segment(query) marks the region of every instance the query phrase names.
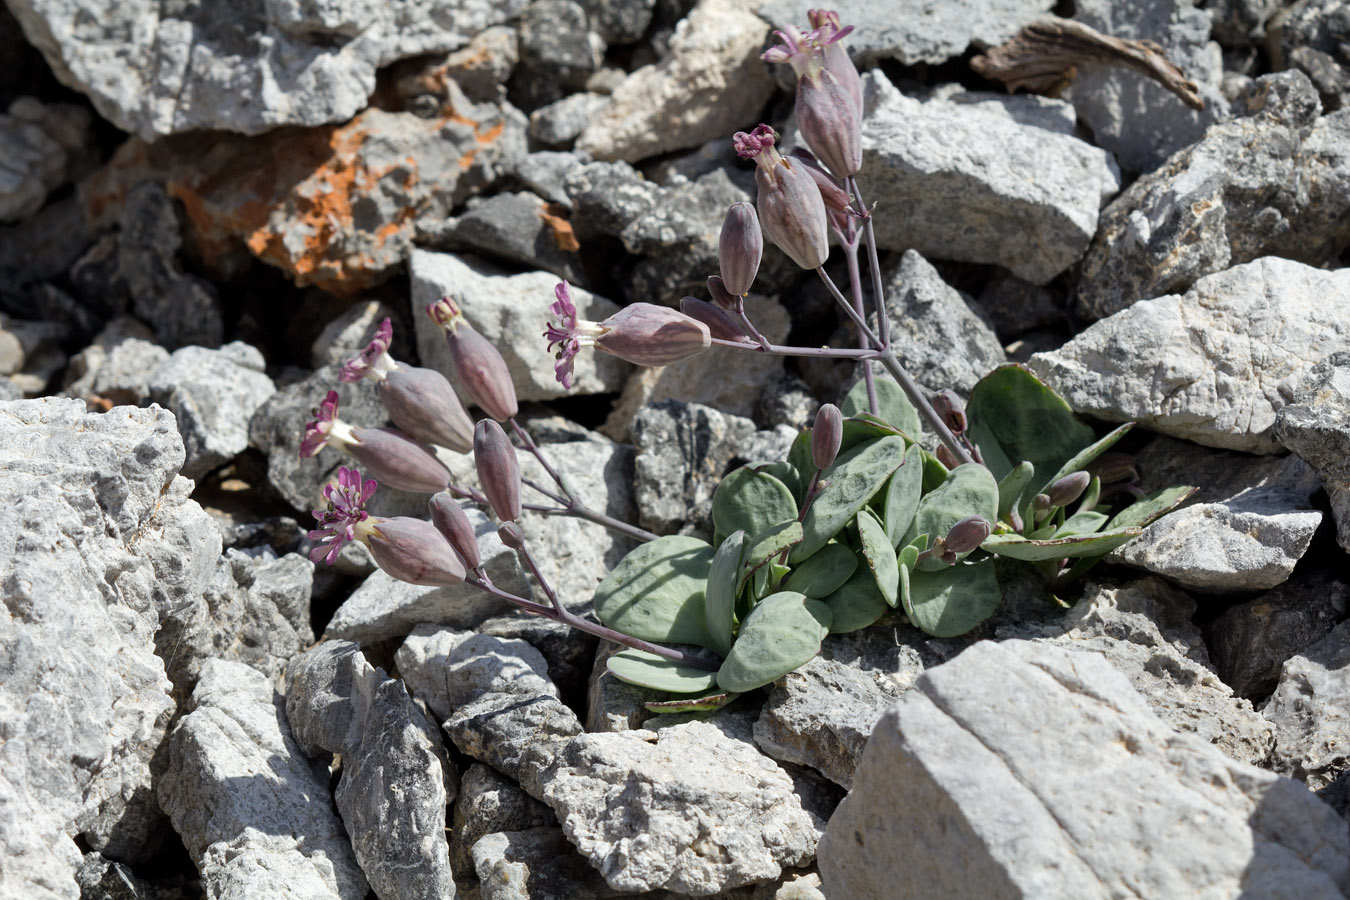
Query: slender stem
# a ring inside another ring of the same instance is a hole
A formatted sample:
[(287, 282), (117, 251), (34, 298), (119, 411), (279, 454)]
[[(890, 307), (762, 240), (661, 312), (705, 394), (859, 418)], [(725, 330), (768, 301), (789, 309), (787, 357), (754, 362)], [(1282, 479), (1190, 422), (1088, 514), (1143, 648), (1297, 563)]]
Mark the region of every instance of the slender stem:
[(563, 608), (554, 590), (541, 573), (527, 545), (522, 545), (517, 551), (517, 556), (527, 567), (536, 581), (544, 592), (554, 609), (562, 612)]
[(868, 253), (868, 261), (880, 335), (886, 343), (884, 347), (889, 348), (889, 327), (880, 267), (871, 211), (866, 208), (855, 177), (849, 177), (846, 181), (855, 199), (860, 214), (864, 221), (864, 232)]
[(570, 515), (587, 520), (634, 539), (641, 542), (655, 541), (659, 535), (592, 509), (580, 504), (576, 504), (570, 508)]
[[(858, 256), (858, 242), (855, 238), (844, 245), (849, 277), (853, 308), (861, 317), (864, 312), (864, 303), (862, 295), (861, 278)], [(874, 415), (880, 414), (874, 375), (870, 363), (863, 363), (863, 375), (870, 411)], [(859, 333), (859, 347), (868, 348), (868, 339)], [(887, 333), (883, 325), (882, 330), (883, 336)]]
[(859, 312), (855, 310), (851, 303), (842, 293), (825, 271), (823, 267), (819, 267), (815, 270), (831, 294), (848, 315), (860, 332), (871, 342), (873, 347), (879, 349), (883, 347), (882, 341), (868, 326), (865, 320)]
[(508, 421), (526, 449), (538, 460), (546, 472), (566, 495), (570, 496), (564, 483), (560, 476), (537, 446), (529, 434), (517, 421), (515, 417), (511, 417)]
[(452, 483), (448, 483), (445, 488), (454, 496), (458, 498), (471, 500), (475, 503), (484, 506), (490, 505), (485, 495), (475, 489), (456, 485)]
[(901, 387), (910, 401), (943, 443), (962, 464), (975, 462), (969, 453), (934, 409), (925, 394), (900, 363), (892, 351), (888, 349), (879, 355), (878, 359)]
[(772, 345), (764, 335), (755, 327), (744, 310), (744, 297), (737, 297), (735, 313), (747, 334), (757, 342), (762, 350), (768, 351)]
[(568, 507), (574, 502), (551, 491), (531, 479), (522, 477), (521, 482), (542, 494), (549, 499), (560, 504), (564, 507)]
[(879, 351), (867, 349), (850, 349), (819, 347), (804, 347), (769, 344), (766, 348), (743, 341), (735, 341), (716, 338), (711, 338), (711, 342), (715, 345), (756, 352), (762, 352), (772, 355), (866, 360), (879, 358)]

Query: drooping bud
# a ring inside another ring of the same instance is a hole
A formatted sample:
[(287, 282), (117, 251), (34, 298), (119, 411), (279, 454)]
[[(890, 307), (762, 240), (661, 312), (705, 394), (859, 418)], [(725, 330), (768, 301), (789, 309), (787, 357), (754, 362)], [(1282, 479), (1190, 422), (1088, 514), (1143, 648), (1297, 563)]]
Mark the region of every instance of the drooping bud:
[(817, 185), (827, 210), (832, 218), (848, 214), (851, 209), (851, 199), (836, 179), (823, 168), (809, 150), (799, 147), (793, 149), (789, 155), (795, 160), (800, 160)]
[(464, 582), (466, 571), (463, 564), (443, 535), (429, 521), (407, 517), (369, 519), (363, 536), (377, 565), (395, 579), (412, 584), (434, 586), (452, 586)]
[(518, 551), (525, 547), (525, 536), (523, 530), (514, 522), (504, 522), (498, 529), (498, 535), (503, 545), (510, 549)]
[(837, 12), (824, 10), (809, 10), (807, 14), (809, 23), (816, 34), (822, 51), (822, 65), (847, 91), (854, 100), (860, 116), (863, 109), (863, 87), (861, 77), (843, 45), (842, 39), (853, 30), (853, 26), (842, 27)]
[(819, 188), (801, 163), (781, 156), (774, 147), (774, 133), (769, 126), (761, 124), (751, 133), (738, 132), (732, 140), (739, 156), (756, 161), (757, 208), (764, 233), (800, 267), (811, 270), (820, 267), (828, 256), (828, 225), (825, 207)]
[(668, 365), (702, 353), (710, 347), (710, 332), (707, 325), (674, 309), (647, 303), (634, 303), (604, 320), (601, 324), (605, 331), (594, 339), (597, 347), (636, 365), (653, 367)]
[(519, 466), (515, 450), (502, 429), (495, 421), (482, 420), (477, 423), (474, 439), (474, 459), (481, 487), (497, 517), (504, 521), (512, 521), (519, 517), (521, 510), (521, 482)]
[(701, 322), (708, 327), (711, 337), (731, 341), (746, 341), (747, 337), (738, 323), (719, 307), (693, 297), (685, 296), (680, 302), (681, 312)]
[(729, 312), (736, 309), (742, 300), (727, 289), (721, 275), (714, 275), (709, 277), (706, 282), (714, 305)]
[(956, 554), (964, 554), (974, 551), (988, 538), (991, 532), (991, 527), (989, 521), (978, 515), (973, 515), (958, 521), (949, 531), (945, 538), (945, 542), (948, 550)]
[(1032, 508), (1039, 513), (1044, 513), (1052, 508), (1052, 504), (1049, 495), (1045, 493), (1037, 493), (1032, 500)]
[(954, 452), (945, 444), (939, 444), (934, 454), (940, 463), (949, 470), (953, 469), (960, 465), (961, 461), (957, 458)]
[(730, 206), (725, 216), (719, 238), (719, 264), (721, 275), (727, 290), (734, 294), (743, 296), (749, 292), (759, 268), (763, 249), (763, 237), (758, 218), (754, 209), (748, 202), (738, 201)]
[(1085, 471), (1080, 470), (1060, 478), (1045, 490), (1050, 506), (1061, 507), (1067, 506), (1079, 498), (1090, 482), (1091, 476)]
[[(795, 109), (798, 126), (808, 146), (824, 166), (838, 178), (855, 175), (861, 167), (861, 86), (851, 82), (858, 77), (855, 69), (850, 77), (845, 71), (842, 78), (835, 71), (842, 65), (837, 57), (831, 57), (832, 68), (826, 66), (826, 47), (839, 41), (849, 30), (836, 28), (838, 20), (835, 16), (826, 26), (804, 33), (792, 26), (774, 33), (784, 42), (761, 55), (766, 61), (791, 63), (798, 79)], [(844, 63), (848, 62), (846, 52), (842, 58)]]
[(1091, 467), (1100, 480), (1102, 484), (1110, 484), (1122, 481), (1133, 481), (1138, 479), (1134, 456), (1123, 452), (1113, 451), (1104, 454), (1097, 459)]
[(837, 406), (827, 403), (820, 407), (815, 417), (811, 439), (813, 461), (817, 469), (824, 470), (832, 464), (838, 452), (842, 439), (842, 414)]
[(481, 564), (481, 557), (475, 532), (463, 509), (449, 492), (443, 491), (434, 495), (429, 502), (429, 509), (432, 523), (446, 539), (464, 563), (467, 569), (477, 569)]
[(390, 428), (351, 428), (353, 440), (343, 448), (357, 460), (381, 483), (400, 490), (422, 493), (434, 493), (444, 489), (450, 481), (450, 473), (431, 448), (400, 431)]
[(931, 404), (938, 415), (955, 436), (966, 432), (967, 426), (964, 403), (960, 396), (950, 389), (943, 389), (935, 394), (931, 399)]
[(421, 441), (446, 447), (460, 453), (467, 453), (472, 447), (473, 422), (446, 377), (433, 369), (400, 365), (386, 374), (378, 389), (382, 401), (392, 421), (401, 429)]
[(518, 407), (515, 391), (508, 367), (497, 349), (465, 320), (456, 303), (448, 296), (427, 307), (426, 312), (431, 319), (443, 328), (450, 353), (453, 374), (469, 395), (470, 399), (495, 420), (504, 421), (517, 415)]

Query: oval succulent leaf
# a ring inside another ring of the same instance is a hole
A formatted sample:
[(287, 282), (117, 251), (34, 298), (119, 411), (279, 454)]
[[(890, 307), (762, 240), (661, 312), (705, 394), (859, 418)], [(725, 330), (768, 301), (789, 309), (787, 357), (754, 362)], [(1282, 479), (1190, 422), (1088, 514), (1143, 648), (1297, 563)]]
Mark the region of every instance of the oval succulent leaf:
[(1063, 524), (1059, 526), (1055, 533), (1055, 538), (1061, 538), (1084, 535), (1089, 535), (1095, 533), (1105, 525), (1109, 518), (1106, 514), (1090, 511), (1080, 511), (1067, 518)]
[(924, 493), (934, 490), (946, 480), (951, 471), (935, 456), (926, 450), (922, 451), (923, 467), (922, 489)]
[(803, 540), (793, 550), (789, 560), (795, 564), (811, 556), (844, 528), (883, 486), (904, 460), (905, 442), (902, 437), (891, 435), (863, 445), (839, 457), (834, 465), (823, 474), (824, 486), (814, 499), (803, 520)]
[(672, 693), (692, 694), (707, 691), (716, 687), (717, 673), (698, 667), (673, 661), (647, 652), (629, 648), (613, 655), (606, 662), (607, 670), (617, 678), (628, 683)]
[(742, 583), (752, 573), (760, 569), (783, 552), (799, 543), (802, 538), (802, 527), (799, 522), (793, 521), (779, 524), (747, 540), (747, 545), (742, 558), (740, 581)]
[(794, 568), (783, 585), (784, 589), (799, 592), (812, 599), (822, 599), (839, 589), (852, 575), (859, 565), (857, 555), (844, 544), (830, 542)]
[[(916, 438), (922, 434), (922, 421), (918, 412), (910, 402), (899, 384), (889, 378), (876, 378), (875, 385), (878, 403), (878, 418), (910, 436)], [(841, 406), (841, 412), (847, 417), (870, 412), (865, 381), (860, 379), (852, 388)]]
[(709, 646), (710, 639), (704, 617), (705, 589), (714, 552), (706, 542), (688, 536), (668, 535), (641, 545), (626, 555), (597, 588), (594, 597), (594, 611), (605, 625), (632, 636), (651, 641), (685, 643)]
[(751, 535), (758, 534), (775, 525), (797, 519), (798, 510), (796, 502), (789, 488), (772, 475), (745, 466), (733, 471), (722, 480), (714, 493), (712, 504), (712, 515), (715, 532), (720, 535), (742, 530)]
[(922, 494), (923, 471), (923, 450), (915, 443), (906, 452), (904, 462), (894, 473), (887, 485), (882, 506), (883, 520), (887, 536), (893, 546), (898, 545), (913, 520)]
[(980, 448), (985, 461), (998, 480), (1005, 477), (1018, 461), (1030, 461), (1038, 472), (1055, 473), (1070, 459), (1094, 441), (1093, 430), (1078, 419), (1066, 402), (1024, 367), (1016, 364), (1000, 367), (982, 379), (972, 390), (966, 409), (969, 425), (968, 435)]
[(1141, 530), (1135, 526), (1098, 533), (1051, 539), (1030, 539), (1014, 534), (991, 535), (980, 547), (987, 552), (1014, 559), (1032, 562), (1091, 556), (1101, 556), (1117, 548), (1139, 534)]
[(830, 629), (831, 611), (825, 604), (795, 592), (785, 591), (770, 595), (759, 602), (743, 623), (736, 641), (717, 674), (717, 684), (723, 691), (744, 692), (766, 685), (811, 660), (819, 652), (821, 641)]
[(1002, 520), (1007, 517), (1010, 511), (1018, 507), (1028, 486), (1034, 477), (1035, 469), (1032, 463), (1023, 460), (1010, 470), (998, 483), (999, 496), (998, 515), (998, 520)]
[(746, 540), (745, 531), (738, 530), (727, 537), (719, 546), (712, 559), (705, 595), (705, 619), (710, 639), (710, 648), (725, 658), (731, 647), (735, 624), (735, 606), (742, 557)]
[(868, 414), (864, 413), (843, 420), (840, 455), (855, 450), (861, 445), (869, 441), (888, 436), (905, 437), (902, 433), (888, 424)]
[(960, 563), (935, 572), (913, 572), (909, 579), (908, 602), (904, 610), (914, 625), (926, 633), (938, 637), (954, 637), (970, 631), (992, 615), (1002, 598), (992, 562), (987, 559), (979, 563)]
[(814, 464), (812, 450), (811, 429), (803, 429), (794, 440), (788, 452), (787, 461), (797, 473), (795, 483), (784, 480), (792, 491), (795, 499), (799, 505), (804, 501), (805, 492), (817, 470)]
[[(945, 537), (953, 526), (966, 517), (977, 515), (991, 521), (996, 517), (998, 503), (998, 487), (987, 467), (976, 464), (964, 464), (953, 469), (943, 483), (923, 497), (905, 538), (906, 544), (920, 533)], [(940, 559), (930, 558), (918, 563), (919, 571), (933, 571), (945, 565)]]
[(879, 590), (889, 606), (895, 607), (897, 603), (899, 584), (899, 573), (895, 550), (882, 525), (869, 510), (863, 509), (858, 514), (857, 523), (863, 556), (877, 583)]
[(848, 581), (824, 601), (832, 610), (831, 633), (848, 633), (872, 625), (888, 610), (888, 606), (869, 568), (864, 564), (859, 564)]

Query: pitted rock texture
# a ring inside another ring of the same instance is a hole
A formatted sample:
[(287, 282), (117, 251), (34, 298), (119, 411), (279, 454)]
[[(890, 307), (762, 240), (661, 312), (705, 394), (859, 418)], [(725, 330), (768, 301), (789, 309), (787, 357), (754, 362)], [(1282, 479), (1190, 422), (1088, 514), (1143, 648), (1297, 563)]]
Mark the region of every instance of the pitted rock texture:
[(1343, 622), (1320, 640), (1284, 662), (1277, 687), (1262, 712), (1275, 728), (1275, 745), (1271, 760), (1276, 770), (1302, 780), (1313, 790), (1325, 789), (1350, 767), (1350, 645), (1350, 626)]
[(199, 597), (221, 544), (214, 525), (189, 495), (192, 483), (175, 475), (185, 456), (172, 416), (159, 408), (119, 407), (105, 414), (87, 414), (84, 401), (48, 399), (0, 403), (0, 552), (4, 602), (0, 622), (0, 709), (6, 740), (0, 747), (0, 845), (5, 893), (32, 898), (77, 898), (75, 872), (81, 861), (74, 839), (134, 864), (156, 850), (148, 838), (163, 820), (153, 796), (151, 760), (162, 742), (174, 707), (162, 660), (155, 655), (154, 637), (162, 615)]
[(1313, 366), (1298, 386), (1291, 403), (1281, 409), (1275, 427), (1275, 435), (1281, 443), (1307, 461), (1321, 478), (1330, 500), (1332, 512), (1337, 524), (1337, 541), (1343, 549), (1350, 550), (1350, 353), (1337, 352)]
[(1088, 328), (1058, 350), (1034, 355), (1027, 365), (1078, 412), (1113, 422), (1133, 421), (1161, 433), (1215, 447), (1269, 454), (1283, 449), (1272, 434), (1277, 412), (1289, 402), (1306, 371), (1350, 340), (1350, 272), (1322, 270), (1279, 257), (1266, 257), (1202, 278), (1187, 293), (1142, 301)]
[(86, 109), (69, 104), (45, 104), (31, 97), (21, 97), (12, 102), (6, 114), (0, 114), (0, 194), (0, 222), (22, 219), (41, 209), (50, 192), (68, 181), (88, 160), (88, 140), (92, 117)]
[(435, 717), (442, 720), (450, 716), (453, 710), (485, 694), (498, 691), (526, 695), (557, 694), (557, 689), (549, 679), (547, 663), (537, 649), (524, 640), (502, 638), (423, 624), (415, 629), (395, 654), (399, 674), (413, 695), (424, 703)]
[(476, 0), (419, 0), (395, 5), (356, 0), (316, 3), (280, 0), (239, 5), (182, 4), (158, 0), (71, 2), (64, 0), (14, 0), (9, 7), (62, 82), (89, 95), (100, 115), (147, 140), (184, 131), (219, 129), (253, 134), (283, 125), (317, 125), (343, 121), (364, 108), (375, 86), (376, 70), (400, 58), (455, 49), (487, 26), (510, 19), (524, 8), (523, 0), (487, 3)]

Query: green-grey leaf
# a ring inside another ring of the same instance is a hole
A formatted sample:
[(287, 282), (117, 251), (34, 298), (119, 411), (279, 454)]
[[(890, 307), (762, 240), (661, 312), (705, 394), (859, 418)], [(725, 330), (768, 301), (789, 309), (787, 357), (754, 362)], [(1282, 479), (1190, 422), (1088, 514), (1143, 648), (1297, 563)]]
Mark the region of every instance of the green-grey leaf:
[(949, 475), (949, 470), (936, 456), (924, 450), (922, 454), (923, 462), (923, 472), (922, 489), (925, 493), (934, 489), (943, 483)]
[(1033, 562), (1090, 556), (1099, 556), (1110, 552), (1139, 534), (1142, 529), (1132, 527), (1096, 533), (1062, 538), (1034, 540), (1014, 534), (991, 535), (980, 547), (987, 552), (1015, 559)]
[[(898, 564), (909, 569), (913, 569), (917, 561), (919, 553), (922, 552), (913, 542), (903, 547), (897, 555), (897, 560)], [(926, 544), (926, 535), (923, 535), (924, 543)]]
[(783, 585), (785, 590), (797, 591), (813, 599), (825, 598), (842, 586), (858, 567), (858, 556), (846, 546), (836, 542), (830, 542), (794, 568)]
[(796, 482), (783, 481), (792, 489), (796, 502), (800, 505), (804, 500), (805, 492), (817, 470), (814, 463), (811, 443), (812, 433), (810, 429), (803, 429), (794, 440), (789, 450), (787, 460), (797, 473)]
[(968, 435), (980, 448), (985, 460), (997, 479), (1004, 478), (1018, 461), (1031, 461), (1037, 472), (1052, 473), (1059, 471), (1063, 464), (1094, 440), (1093, 430), (1078, 419), (1066, 403), (1024, 367), (1015, 364), (1000, 367), (982, 379), (972, 391), (966, 409), (969, 425)]
[(865, 508), (858, 513), (857, 522), (863, 556), (869, 567), (887, 604), (892, 607), (896, 607), (899, 585), (899, 573), (895, 550), (882, 525), (868, 509)]
[(723, 691), (746, 692), (768, 684), (812, 659), (819, 651), (822, 638), (829, 633), (831, 610), (825, 604), (796, 592), (784, 591), (769, 596), (760, 601), (742, 624), (736, 641), (717, 674), (717, 684)]
[(860, 564), (846, 583), (824, 600), (832, 611), (831, 633), (852, 632), (871, 625), (879, 619), (889, 608), (870, 570), (865, 564)]
[(715, 711), (727, 705), (739, 697), (739, 693), (727, 692), (719, 692), (694, 698), (647, 702), (643, 704), (646, 710), (659, 714), (701, 713)]
[(594, 597), (594, 612), (605, 625), (635, 637), (650, 641), (685, 643), (708, 646), (709, 638), (704, 615), (704, 594), (713, 556), (713, 548), (704, 541), (687, 536), (667, 535), (643, 544), (627, 554), (597, 588)]
[(988, 559), (979, 563), (962, 563), (934, 572), (915, 572), (910, 576), (909, 592), (910, 602), (905, 611), (914, 625), (929, 634), (939, 637), (954, 637), (968, 632), (992, 615), (1002, 598), (992, 562)]
[(883, 507), (883, 520), (887, 536), (893, 547), (899, 544), (917, 510), (922, 491), (923, 471), (923, 450), (915, 443), (906, 451), (904, 462), (891, 477), (886, 486)]
[(1109, 518), (1106, 514), (1084, 509), (1067, 518), (1063, 524), (1059, 526), (1055, 533), (1055, 538), (1060, 538), (1092, 534), (1098, 531), (1105, 525)]
[[(924, 495), (903, 542), (907, 543), (920, 533), (944, 537), (956, 523), (969, 516), (978, 515), (992, 523), (996, 519), (999, 499), (998, 486), (988, 468), (978, 464), (965, 464), (951, 470), (946, 480), (935, 489)], [(936, 570), (944, 565), (939, 559), (929, 558), (917, 564), (920, 571)]]
[(786, 486), (793, 495), (794, 503), (798, 503), (797, 497), (801, 490), (800, 481), (800, 474), (792, 463), (786, 460), (751, 463), (750, 469), (775, 477)]
[(730, 651), (735, 625), (734, 607), (739, 585), (740, 568), (746, 537), (744, 530), (738, 530), (729, 535), (719, 546), (713, 557), (707, 583), (705, 598), (705, 619), (710, 639), (710, 647), (723, 657)]
[(742, 583), (746, 577), (780, 555), (783, 551), (801, 542), (803, 531), (801, 523), (794, 521), (778, 524), (748, 539), (746, 548), (743, 554), (740, 579)]
[[(878, 418), (910, 436), (917, 438), (923, 432), (920, 415), (908, 399), (903, 390), (894, 380), (882, 377), (874, 379), (878, 403)], [(842, 414), (847, 417), (870, 412), (866, 390), (865, 380), (859, 380), (850, 391), (840, 407)]]
[(1112, 517), (1104, 528), (1111, 530), (1124, 527), (1137, 526), (1141, 528), (1174, 509), (1196, 492), (1198, 488), (1186, 484), (1162, 489), (1137, 500)]
[(1006, 518), (1011, 510), (1019, 504), (1025, 490), (1034, 476), (1034, 465), (1027, 461), (1023, 461), (1014, 467), (998, 483), (999, 496), (998, 513), (998, 519), (1002, 520)]
[(720, 535), (742, 530), (751, 535), (756, 535), (779, 523), (796, 520), (798, 511), (796, 502), (789, 488), (779, 480), (766, 472), (742, 466), (726, 476), (714, 492), (712, 504), (712, 516), (715, 532)]
[(664, 691), (688, 694), (710, 690), (717, 686), (717, 674), (709, 670), (667, 659), (648, 652), (629, 648), (611, 656), (606, 662), (606, 667), (616, 678), (629, 683)]
[(823, 475), (824, 485), (810, 505), (803, 520), (803, 541), (792, 550), (790, 562), (796, 563), (808, 558), (833, 538), (884, 485), (905, 458), (905, 442), (902, 437), (891, 435), (863, 445), (855, 451), (840, 456)]
[(912, 566), (902, 562), (898, 564), (899, 580), (899, 587), (898, 592), (900, 605), (908, 617), (912, 606), (912, 597), (910, 581)]
[(1047, 478), (1040, 482), (1033, 494), (1044, 489), (1061, 478), (1078, 471), (1083, 470), (1094, 460), (1117, 442), (1133, 428), (1133, 422), (1120, 425), (1106, 435), (1075, 453)]

